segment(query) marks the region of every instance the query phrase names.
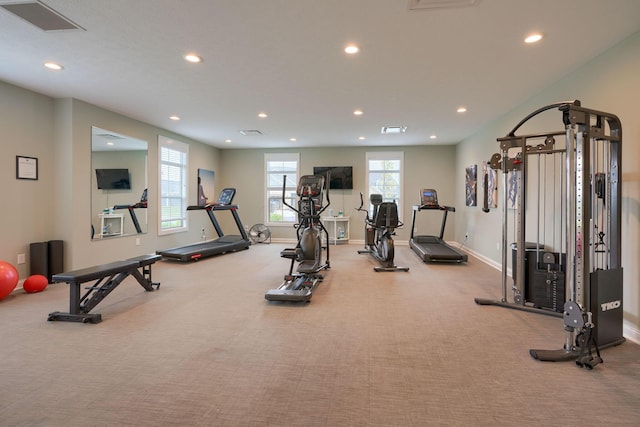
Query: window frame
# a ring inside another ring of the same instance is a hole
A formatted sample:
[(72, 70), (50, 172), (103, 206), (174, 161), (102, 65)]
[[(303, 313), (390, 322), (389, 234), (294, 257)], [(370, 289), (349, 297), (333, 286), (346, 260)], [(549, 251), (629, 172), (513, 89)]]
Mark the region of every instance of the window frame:
[[(188, 144), (158, 134), (158, 231), (158, 235), (165, 235), (188, 231), (188, 220), (186, 210), (188, 203), (188, 188), (189, 148)], [(177, 196), (163, 193), (163, 167), (171, 165), (180, 167), (180, 175), (179, 186), (181, 190)], [(165, 199), (180, 199), (180, 217), (163, 219), (163, 208)], [(163, 149), (169, 149), (180, 153), (181, 161), (177, 162), (163, 161)], [(170, 227), (163, 227), (163, 223), (168, 220), (179, 221), (181, 225)]]
[(269, 193), (278, 189), (281, 201), (282, 187), (269, 187), (269, 176), (272, 172), (269, 168), (269, 163), (274, 162), (296, 162), (296, 175), (297, 179), (292, 180), (288, 176), (286, 189), (295, 193), (297, 189), (298, 180), (300, 176), (300, 153), (286, 152), (288, 153), (265, 153), (264, 156), (264, 206), (264, 223), (269, 226), (290, 226), (297, 223), (297, 215), (289, 208), (283, 205), (283, 211), (291, 211), (294, 219), (287, 221), (274, 221), (271, 219), (270, 202)]
[(405, 222), (403, 220), (404, 183), (404, 151), (380, 151), (378, 152), (366, 152), (365, 158), (366, 172), (366, 186), (367, 192), (366, 197), (369, 208), (369, 212), (372, 212), (372, 207), (369, 201), (371, 192), (370, 175), (373, 173), (386, 173), (386, 170), (370, 170), (370, 161), (400, 161), (400, 166), (397, 172), (399, 174), (398, 197), (397, 199), (393, 199), (385, 198), (383, 193), (383, 201), (391, 201), (395, 200), (398, 208), (398, 217), (401, 222)]

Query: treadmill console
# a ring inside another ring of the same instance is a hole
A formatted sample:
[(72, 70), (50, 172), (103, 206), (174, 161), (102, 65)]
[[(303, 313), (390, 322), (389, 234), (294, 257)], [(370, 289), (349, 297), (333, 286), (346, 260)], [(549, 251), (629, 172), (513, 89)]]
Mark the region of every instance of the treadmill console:
[(234, 188), (227, 188), (223, 189), (218, 199), (216, 204), (219, 205), (230, 205), (232, 202), (235, 195), (236, 189)]
[(420, 202), (421, 206), (426, 207), (437, 207), (439, 206), (437, 198), (437, 194), (436, 190), (432, 189), (423, 189), (420, 193)]

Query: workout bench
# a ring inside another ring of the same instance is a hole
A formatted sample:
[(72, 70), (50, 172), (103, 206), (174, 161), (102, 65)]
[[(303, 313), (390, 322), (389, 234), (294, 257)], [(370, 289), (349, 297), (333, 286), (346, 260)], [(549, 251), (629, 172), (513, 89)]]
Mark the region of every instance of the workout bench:
[[(161, 284), (152, 281), (151, 268), (152, 264), (161, 259), (160, 255), (151, 254), (136, 257), (123, 261), (119, 261), (78, 270), (52, 275), (52, 283), (67, 282), (70, 286), (70, 304), (68, 313), (58, 312), (53, 312), (48, 315), (48, 321), (66, 321), (88, 323), (99, 323), (102, 319), (100, 313), (89, 313), (97, 305), (127, 277), (131, 274), (146, 291), (154, 291), (154, 286), (157, 290)], [(86, 288), (86, 292), (81, 296), (80, 285), (92, 281), (96, 281), (93, 285)]]

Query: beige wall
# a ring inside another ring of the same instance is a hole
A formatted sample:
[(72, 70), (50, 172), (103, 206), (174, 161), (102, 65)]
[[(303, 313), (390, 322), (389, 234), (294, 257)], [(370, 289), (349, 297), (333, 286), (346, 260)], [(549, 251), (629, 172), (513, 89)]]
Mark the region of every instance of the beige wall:
[[(548, 88), (458, 145), (456, 165), (458, 188), (462, 188), (464, 181), (464, 166), (475, 163), (479, 165), (500, 149), (495, 139), (504, 136), (521, 120), (530, 113), (546, 105), (565, 100), (579, 99), (584, 107), (617, 115), (621, 120), (623, 132), (622, 153), (622, 245), (624, 276), (624, 309), (627, 335), (633, 334), (640, 339), (640, 279), (637, 256), (640, 251), (640, 152), (639, 144), (640, 138), (640, 33), (637, 33)], [(481, 213), (480, 207), (460, 209), (456, 226), (456, 239), (462, 241), (466, 232), (471, 236), (466, 246), (500, 266), (500, 252), (495, 246), (501, 239), (501, 210), (493, 210), (488, 214)], [(558, 130), (564, 130), (560, 111), (548, 111), (520, 130), (518, 134)], [(456, 201), (460, 206), (464, 206), (464, 194), (458, 191)]]
[[(0, 224), (0, 232), (3, 237), (0, 247), (0, 259), (8, 261), (17, 266), (21, 280), (30, 275), (29, 258), (29, 243), (59, 239), (64, 241), (65, 270), (74, 269), (121, 259), (199, 240), (201, 227), (209, 224), (208, 218), (193, 218), (189, 232), (159, 237), (157, 231), (158, 182), (157, 177), (157, 140), (159, 134), (187, 142), (190, 147), (189, 173), (193, 186), (189, 191), (190, 203), (196, 204), (195, 187), (198, 167), (219, 171), (219, 150), (215, 148), (77, 100), (69, 99), (53, 99), (0, 81), (0, 116), (4, 137), (0, 147), (3, 204), (4, 210)], [(90, 230), (92, 221), (91, 198), (91, 126), (96, 126), (149, 142), (149, 214), (148, 233), (100, 241), (90, 241)], [(39, 158), (39, 177), (38, 181), (16, 180), (15, 175), (15, 155)], [(26, 254), (26, 263), (17, 265), (17, 254)], [(136, 238), (140, 238), (140, 245), (136, 245)]]
[[(354, 175), (354, 190), (334, 190), (330, 191), (331, 207), (335, 212), (342, 211), (351, 218), (351, 239), (364, 241), (364, 214), (356, 211), (360, 203), (360, 192), (366, 193), (366, 170), (365, 157), (367, 152), (380, 151), (404, 151), (404, 188), (403, 219), (406, 225), (397, 231), (396, 240), (400, 243), (408, 241), (410, 233), (412, 205), (419, 203), (419, 190), (426, 187), (437, 189), (441, 204), (452, 204), (455, 200), (455, 172), (451, 166), (455, 161), (456, 146), (403, 146), (401, 147), (374, 147), (305, 149), (291, 150), (223, 150), (221, 154), (222, 162), (221, 174), (223, 186), (234, 187), (238, 190), (235, 201), (241, 206), (239, 212), (243, 222), (247, 226), (265, 222), (264, 167), (264, 154), (278, 152), (300, 153), (301, 174), (311, 174), (314, 166), (352, 166)], [(441, 215), (432, 216), (427, 212), (417, 218), (418, 230), (423, 234), (439, 234)], [(292, 226), (270, 227), (274, 238), (289, 239), (296, 238)], [(455, 215), (450, 215), (445, 238), (452, 239), (455, 222)]]
[[(204, 168), (214, 170), (218, 169), (219, 151), (212, 147), (153, 126), (102, 109), (78, 100), (72, 100), (72, 144), (71, 151), (76, 159), (73, 163), (71, 187), (74, 195), (72, 202), (75, 212), (73, 226), (74, 232), (65, 255), (70, 258), (66, 264), (68, 268), (77, 268), (102, 262), (107, 262), (180, 245), (199, 240), (200, 236), (199, 230), (205, 218), (193, 218), (189, 232), (161, 236), (157, 236), (158, 182), (158, 134), (189, 144), (189, 204), (196, 204), (196, 194), (197, 168)], [(91, 165), (89, 161), (91, 153), (91, 126), (96, 126), (101, 128), (148, 142), (148, 233), (98, 241), (90, 241), (89, 236), (84, 230), (90, 230), (91, 206), (87, 198), (91, 193)], [(136, 239), (140, 239), (140, 246), (136, 245)]]
[[(2, 209), (0, 232), (2, 243), (0, 247), (0, 259), (11, 263), (16, 266), (21, 278), (29, 273), (28, 264), (17, 265), (17, 254), (29, 254), (29, 243), (61, 238), (54, 231), (54, 218), (52, 214), (55, 200), (53, 177), (55, 167), (51, 160), (54, 155), (53, 135), (54, 131), (54, 103), (51, 98), (18, 88), (0, 81), (0, 120), (2, 131), (2, 140), (0, 144), (0, 166)], [(16, 180), (16, 155), (38, 158), (38, 180)]]

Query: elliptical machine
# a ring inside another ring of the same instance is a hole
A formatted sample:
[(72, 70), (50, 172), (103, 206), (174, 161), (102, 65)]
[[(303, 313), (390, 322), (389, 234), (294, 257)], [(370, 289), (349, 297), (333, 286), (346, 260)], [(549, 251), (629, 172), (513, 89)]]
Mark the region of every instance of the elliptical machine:
[[(330, 204), (328, 188), (326, 194), (327, 204), (323, 206), (325, 177), (321, 175), (307, 175), (301, 176), (297, 187), (298, 207), (296, 208), (288, 204), (285, 199), (286, 175), (284, 175), (282, 198), (283, 204), (295, 211), (298, 216), (298, 223), (293, 226), (297, 229), (297, 244), (295, 248), (288, 248), (281, 251), (281, 257), (291, 260), (289, 272), (284, 278), (284, 282), (277, 288), (266, 292), (265, 299), (269, 301), (309, 301), (317, 284), (323, 280), (323, 276), (318, 272), (330, 268), (328, 239), (328, 232), (320, 220), (321, 214)], [(322, 249), (326, 249), (326, 260), (322, 262)], [(326, 248), (322, 246), (322, 233), (327, 243)], [(294, 274), (294, 264), (299, 263)]]
[(398, 217), (397, 206), (396, 202), (383, 202), (383, 198), (381, 194), (370, 194), (370, 202), (373, 206), (373, 214), (370, 218), (368, 209), (363, 209), (363, 196), (360, 192), (361, 205), (357, 210), (366, 213), (365, 222), (365, 250), (358, 250), (358, 254), (370, 254), (380, 262), (381, 266), (374, 267), (374, 271), (378, 272), (409, 271), (409, 267), (399, 267), (394, 264), (394, 246), (393, 235), (395, 235), (395, 229), (403, 226), (403, 223), (399, 221)]

